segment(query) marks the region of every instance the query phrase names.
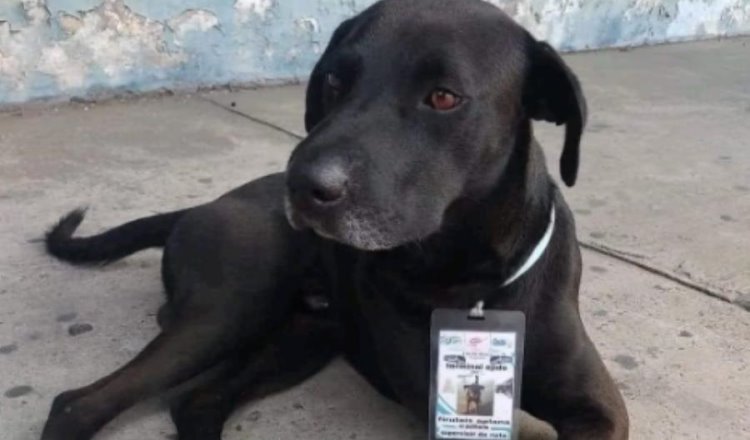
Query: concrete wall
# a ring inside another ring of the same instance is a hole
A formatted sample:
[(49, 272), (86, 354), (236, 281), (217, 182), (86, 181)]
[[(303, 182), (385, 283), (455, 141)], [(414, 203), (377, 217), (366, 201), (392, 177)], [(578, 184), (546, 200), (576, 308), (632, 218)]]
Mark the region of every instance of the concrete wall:
[[(3, 0), (0, 4), (0, 103), (11, 103), (51, 97), (93, 96), (124, 91), (133, 92), (227, 84), (248, 84), (304, 78), (338, 22), (371, 4), (374, 0)], [(578, 50), (750, 33), (750, 0), (488, 0), (506, 10), (538, 37), (549, 41), (562, 50)]]

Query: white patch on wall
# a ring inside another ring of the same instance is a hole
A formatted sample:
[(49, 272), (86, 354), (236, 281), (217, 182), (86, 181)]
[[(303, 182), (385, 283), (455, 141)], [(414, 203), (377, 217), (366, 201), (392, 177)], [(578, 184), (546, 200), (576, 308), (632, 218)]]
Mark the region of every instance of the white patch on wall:
[(235, 0), (234, 8), (237, 12), (239, 21), (243, 23), (249, 21), (251, 17), (256, 16), (264, 20), (268, 17), (270, 11), (274, 5), (274, 0)]
[[(124, 0), (103, 0), (97, 8), (77, 14), (61, 13), (55, 18), (66, 38), (55, 40), (51, 38), (50, 15), (44, 0), (24, 0), (21, 4), (28, 22), (23, 28), (10, 30), (7, 24), (0, 31), (0, 74), (17, 90), (22, 90), (26, 85), (27, 73), (38, 72), (54, 78), (61, 90), (73, 90), (87, 86), (89, 74), (97, 70), (105, 73), (115, 84), (132, 70), (153, 68), (164, 68), (177, 65), (186, 59), (184, 55), (168, 51), (164, 42), (166, 28), (164, 24), (137, 14), (127, 7)], [(197, 14), (178, 23), (185, 28), (211, 26), (215, 24), (206, 14)]]
[(4, 80), (10, 84), (14, 90), (21, 90), (23, 87), (23, 79), (21, 61), (18, 57), (15, 57), (11, 51), (13, 44), (10, 23), (4, 21), (0, 23), (0, 80)]
[(77, 16), (63, 12), (60, 12), (57, 18), (58, 23), (62, 30), (69, 35), (71, 35), (78, 31), (83, 25), (81, 18)]
[(714, 0), (710, 1), (696, 0), (681, 0), (678, 4), (678, 14), (667, 29), (667, 37), (677, 39), (685, 39), (693, 36), (700, 25), (708, 35), (722, 35), (726, 29), (728, 14), (732, 14), (732, 19), (739, 18), (744, 13), (743, 20), (750, 15), (750, 9), (743, 0)]
[(0, 19), (0, 47), (10, 41), (11, 35), (11, 27), (9, 22)]
[(22, 0), (21, 5), (24, 11), (24, 14), (31, 25), (38, 25), (49, 22), (50, 17), (50, 13), (46, 5), (46, 0)]
[(625, 11), (624, 18), (630, 20), (636, 19), (637, 17), (642, 16), (648, 14), (652, 11), (657, 8), (661, 5), (663, 0), (637, 0)]
[(27, 21), (27, 27), (20, 31), (11, 28), (10, 24), (4, 21), (0, 29), (0, 70), (1, 80), (14, 90), (23, 92), (26, 88), (26, 78), (28, 67), (38, 62), (38, 52), (33, 48), (46, 38), (45, 33), (50, 21), (50, 14), (44, 0), (23, 0), (20, 5)]
[(191, 32), (206, 32), (212, 29), (220, 29), (220, 23), (216, 14), (210, 11), (198, 9), (198, 10), (193, 9), (184, 12), (178, 16), (168, 21), (168, 25), (173, 31), (176, 37), (181, 38)]
[(653, 9), (663, 4), (663, 0), (636, 0), (634, 4), (630, 7), (629, 11), (631, 11), (634, 13), (646, 13), (653, 10)]
[(295, 25), (300, 29), (308, 33), (320, 33), (320, 26), (318, 21), (315, 18), (307, 17), (306, 18), (302, 18), (295, 20)]
[(61, 87), (71, 89), (79, 88), (84, 86), (86, 82), (86, 75), (85, 66), (78, 62), (73, 61), (62, 47), (58, 46), (53, 46), (43, 51), (36, 68), (41, 72), (50, 74), (55, 76), (58, 83)]
[(298, 59), (302, 53), (311, 53), (318, 56), (321, 52), (320, 36), (321, 28), (319, 21), (315, 18), (311, 17), (303, 17), (294, 20), (295, 29), (297, 44), (287, 54), (287, 60), (293, 61)]
[[(88, 66), (94, 65), (113, 79), (133, 69), (147, 67), (166, 67), (176, 65), (184, 59), (181, 55), (169, 53), (164, 44), (165, 25), (135, 13), (126, 6), (124, 0), (104, 0), (102, 4), (90, 11), (80, 13), (82, 24), (71, 37), (43, 50), (43, 55), (59, 46), (68, 54), (69, 64), (76, 65), (85, 72)], [(53, 63), (45, 67), (46, 73), (63, 76), (70, 66)]]
[(555, 46), (560, 45), (568, 35), (571, 20), (578, 16), (587, 2), (548, 0), (543, 2), (534, 2), (528, 1), (518, 2), (515, 8), (516, 14), (514, 18), (522, 25), (533, 35), (537, 38), (548, 42)]
[(722, 16), (726, 22), (725, 25), (729, 24), (743, 26), (750, 31), (750, 1), (746, 1), (744, 2), (738, 2), (734, 5), (723, 11)]

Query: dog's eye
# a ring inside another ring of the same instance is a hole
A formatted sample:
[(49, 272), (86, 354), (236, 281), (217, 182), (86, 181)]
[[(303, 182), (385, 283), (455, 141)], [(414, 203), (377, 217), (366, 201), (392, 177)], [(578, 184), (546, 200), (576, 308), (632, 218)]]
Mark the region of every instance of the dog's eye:
[(326, 76), (326, 82), (328, 86), (335, 94), (339, 94), (343, 87), (343, 83), (339, 77), (332, 73), (328, 73)]
[(432, 108), (439, 111), (447, 111), (456, 108), (461, 102), (461, 98), (457, 95), (445, 89), (440, 89), (440, 88), (431, 92), (427, 100), (427, 104)]

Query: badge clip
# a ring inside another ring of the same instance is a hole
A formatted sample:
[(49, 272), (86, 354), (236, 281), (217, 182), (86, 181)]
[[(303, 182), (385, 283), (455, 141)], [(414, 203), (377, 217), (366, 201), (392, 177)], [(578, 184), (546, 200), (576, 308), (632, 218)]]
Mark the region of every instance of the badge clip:
[(484, 301), (478, 301), (474, 308), (471, 309), (469, 313), (469, 319), (478, 320), (482, 320), (485, 318), (484, 309)]

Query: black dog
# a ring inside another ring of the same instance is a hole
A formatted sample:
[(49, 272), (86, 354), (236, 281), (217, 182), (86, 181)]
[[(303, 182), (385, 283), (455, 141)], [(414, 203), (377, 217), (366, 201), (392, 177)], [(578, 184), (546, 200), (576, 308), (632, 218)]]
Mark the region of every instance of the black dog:
[[(526, 412), (553, 425), (561, 439), (622, 440), (629, 436), (625, 405), (582, 325), (577, 307), (581, 262), (572, 216), (546, 169), (543, 155), (532, 134), (532, 119), (567, 125), (560, 172), (567, 185), (575, 184), (586, 106), (577, 80), (553, 49), (533, 38), (498, 9), (477, 0), (385, 0), (340, 25), (312, 75), (308, 90), (306, 124), (310, 135), (294, 150), (286, 173), (254, 181), (209, 204), (187, 210), (138, 220), (90, 238), (71, 238), (83, 213), (67, 215), (48, 235), (47, 247), (54, 256), (76, 263), (110, 262), (144, 248), (164, 246), (163, 277), (169, 299), (159, 315), (163, 331), (131, 364), (89, 386), (56, 397), (43, 436), (43, 440), (88, 440), (106, 423), (139, 400), (189, 381), (200, 384), (173, 403), (171, 412), (181, 439), (218, 440), (227, 415), (240, 403), (290, 386), (312, 375), (340, 352), (378, 389), (425, 419), (428, 403), (429, 317), (435, 307), (470, 308), (480, 300), (489, 308), (524, 311), (528, 321), (522, 405)], [(305, 301), (324, 294), (331, 302), (325, 311)], [(549, 240), (542, 256), (531, 253)], [(523, 425), (520, 438), (531, 438)]]

